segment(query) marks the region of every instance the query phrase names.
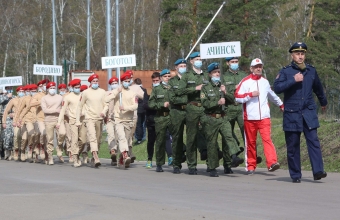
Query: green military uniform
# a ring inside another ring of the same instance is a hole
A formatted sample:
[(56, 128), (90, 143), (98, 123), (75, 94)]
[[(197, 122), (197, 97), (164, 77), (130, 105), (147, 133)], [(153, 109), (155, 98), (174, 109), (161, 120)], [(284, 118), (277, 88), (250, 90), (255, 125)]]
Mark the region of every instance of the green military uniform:
[(180, 80), (179, 76), (176, 76), (170, 79), (168, 83), (170, 87), (169, 92), (170, 106), (171, 104), (170, 113), (171, 133), (172, 137), (173, 163), (173, 167), (175, 168), (177, 167), (181, 169), (182, 165), (181, 166), (183, 154), (184, 148), (183, 140), (184, 126), (186, 122), (186, 110), (185, 112), (187, 101), (187, 95), (181, 95), (179, 96), (174, 92), (178, 89)]
[[(238, 145), (240, 146), (240, 142), (236, 136), (234, 132), (235, 123), (236, 121), (241, 131), (241, 133), (243, 140), (243, 144), (245, 140), (244, 135), (244, 124), (242, 112), (242, 105), (234, 101), (226, 110), (227, 117), (231, 125), (232, 130), (232, 134)], [(246, 73), (242, 71), (238, 71), (234, 73), (229, 70), (227, 72), (221, 75), (221, 80), (226, 87), (228, 93), (230, 94), (234, 94), (236, 88), (234, 87), (240, 83), (242, 79), (246, 77), (247, 75)]]
[[(174, 93), (179, 96), (186, 95), (188, 96), (188, 104), (186, 107), (186, 128), (187, 140), (186, 145), (187, 163), (189, 169), (195, 169), (197, 164), (197, 143), (203, 143), (198, 147), (205, 147), (206, 145), (205, 143), (206, 141), (203, 134), (198, 135), (198, 132), (203, 132), (199, 128), (199, 124), (201, 121), (202, 116), (204, 116), (204, 109), (201, 103), (200, 95), (200, 91), (196, 91), (196, 86), (209, 83), (208, 78), (209, 80), (208, 73), (201, 71), (201, 74), (198, 74), (193, 70), (184, 74), (179, 82), (179, 87)], [(197, 138), (201, 138), (198, 141)], [(200, 149), (201, 152), (204, 149)]]
[(164, 107), (164, 103), (169, 101), (169, 88), (171, 87), (162, 83), (158, 86), (154, 87), (150, 96), (148, 105), (152, 109), (158, 110), (154, 119), (155, 121), (156, 139), (155, 143), (156, 147), (156, 165), (161, 166), (165, 164), (165, 160), (166, 138), (166, 133), (168, 128), (171, 132), (170, 127), (170, 123), (169, 108)]
[(208, 155), (209, 161), (208, 168), (213, 169), (219, 167), (218, 150), (218, 146), (217, 142), (218, 134), (220, 133), (225, 144), (226, 145), (222, 145), (222, 150), (224, 155), (234, 155), (238, 153), (239, 149), (234, 140), (232, 136), (230, 123), (226, 123), (227, 117), (224, 109), (225, 105), (219, 105), (218, 102), (220, 98), (226, 98), (226, 104), (231, 104), (235, 101), (233, 95), (229, 93), (225, 94), (220, 92), (220, 87), (221, 83), (216, 84), (211, 82), (209, 84), (202, 87), (200, 98), (204, 109), (204, 114), (202, 122), (203, 128), (207, 142), (208, 148)]

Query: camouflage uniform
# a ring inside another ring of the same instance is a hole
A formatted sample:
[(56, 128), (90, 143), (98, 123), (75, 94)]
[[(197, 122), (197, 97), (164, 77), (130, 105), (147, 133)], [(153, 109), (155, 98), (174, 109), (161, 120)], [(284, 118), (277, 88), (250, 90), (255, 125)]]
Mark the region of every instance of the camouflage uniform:
[(161, 166), (165, 164), (165, 158), (166, 140), (166, 136), (167, 130), (168, 128), (171, 132), (170, 127), (170, 120), (169, 111), (170, 111), (168, 107), (164, 107), (164, 103), (169, 101), (169, 95), (168, 91), (170, 87), (161, 83), (159, 86), (153, 87), (153, 89), (148, 102), (149, 108), (157, 110), (156, 117), (155, 115), (154, 121), (155, 119), (156, 141), (156, 164), (157, 166)]
[(187, 95), (176, 96), (175, 92), (178, 88), (180, 79), (177, 75), (170, 79), (169, 82), (170, 90), (169, 88), (170, 109), (170, 121), (172, 130), (171, 131), (172, 137), (173, 167), (181, 169), (182, 167), (181, 162), (182, 164), (183, 152), (186, 148), (183, 142), (184, 126), (186, 122), (186, 112), (185, 110), (187, 102)]
[[(1, 120), (0, 130), (1, 137), (0, 144), (0, 151), (9, 150), (10, 150), (13, 148), (7, 149), (9, 146), (5, 144), (10, 142), (10, 140), (6, 140), (6, 138), (8, 138), (12, 137), (5, 134), (5, 130), (7, 130), (8, 129), (3, 129), (2, 124), (2, 120)], [(7, 95), (0, 95), (0, 111), (1, 119), (3, 118), (2, 117), (4, 113), (6, 106), (10, 100), (12, 98), (8, 98)], [(6, 122), (7, 127), (8, 125), (8, 118), (10, 117), (7, 117)], [(11, 124), (11, 129), (13, 134), (13, 128)], [(14, 144), (10, 145), (13, 146), (13, 145)], [(9, 133), (11, 132), (6, 132)], [(13, 144), (13, 141), (12, 142)]]
[[(184, 74), (179, 82), (178, 89), (174, 92), (178, 96), (187, 95), (188, 99), (188, 103), (186, 107), (186, 121), (187, 147), (186, 151), (188, 168), (191, 169), (195, 169), (197, 164), (197, 143), (205, 143), (206, 142), (204, 134), (197, 134), (203, 131), (199, 130), (199, 125), (204, 114), (204, 109), (201, 103), (200, 96), (200, 91), (196, 91), (196, 86), (203, 84), (208, 84), (209, 82), (208, 80), (209, 78), (207, 73), (202, 71), (199, 75), (193, 70)], [(206, 145), (202, 144), (201, 147), (206, 147)], [(201, 153), (204, 149), (200, 149)], [(198, 137), (201, 140), (197, 140)]]
[(238, 153), (239, 149), (234, 140), (232, 136), (231, 128), (230, 123), (227, 122), (224, 107), (224, 105), (219, 105), (218, 102), (220, 98), (225, 98), (228, 105), (234, 102), (234, 98), (232, 94), (226, 93), (221, 95), (220, 89), (221, 83), (217, 84), (217, 85), (211, 82), (210, 83), (202, 87), (200, 98), (204, 109), (204, 115), (201, 121), (206, 139), (207, 139), (209, 164), (208, 166), (211, 170), (219, 167), (218, 151), (217, 142), (218, 134), (220, 133), (225, 144), (222, 145), (222, 150), (224, 155), (234, 155)]

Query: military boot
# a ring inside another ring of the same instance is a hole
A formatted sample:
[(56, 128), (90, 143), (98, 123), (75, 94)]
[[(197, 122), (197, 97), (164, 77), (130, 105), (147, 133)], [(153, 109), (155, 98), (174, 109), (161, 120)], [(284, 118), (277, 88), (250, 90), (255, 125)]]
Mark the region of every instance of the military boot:
[(15, 149), (17, 150), (14, 150), (13, 154), (13, 158), (16, 162), (19, 158), (19, 149)]
[(48, 155), (48, 164), (50, 165), (54, 165), (53, 157), (52, 152), (49, 152)]
[(132, 150), (132, 146), (129, 146), (129, 150), (128, 155), (130, 157), (131, 163), (134, 163), (134, 161), (136, 158), (137, 157), (133, 154)]
[(10, 151), (9, 150), (5, 150), (5, 160), (9, 160), (8, 159), (10, 156)]
[(40, 159), (43, 160), (45, 159), (45, 152), (44, 145), (40, 144), (39, 147), (40, 152), (39, 150)]
[(80, 167), (81, 166), (81, 162), (78, 157), (78, 155), (72, 155), (73, 159), (73, 164), (74, 162), (73, 166), (76, 167)]
[(83, 159), (83, 163), (86, 164), (88, 163), (88, 153), (87, 152), (83, 152), (82, 155)]
[(12, 150), (13, 151), (9, 151), (9, 154), (8, 161), (11, 161), (13, 157), (14, 151)]
[(100, 160), (99, 160), (98, 156), (97, 151), (94, 151), (92, 152), (94, 161), (94, 166), (97, 167), (101, 166)]
[(73, 163), (74, 162), (74, 158), (71, 153), (72, 152), (68, 151), (69, 161), (69, 163)]
[(127, 168), (128, 168), (131, 162), (131, 158), (129, 156), (127, 151), (124, 151), (122, 154), (124, 167)]
[(32, 158), (33, 152), (33, 146), (28, 146), (27, 159), (29, 163), (32, 163), (33, 162)]
[(24, 151), (21, 151), (21, 157), (20, 158), (22, 162), (26, 162), (26, 155)]
[(111, 161), (112, 159), (111, 164), (112, 166), (116, 166), (117, 164), (117, 158), (116, 151), (112, 149), (110, 152), (111, 156)]

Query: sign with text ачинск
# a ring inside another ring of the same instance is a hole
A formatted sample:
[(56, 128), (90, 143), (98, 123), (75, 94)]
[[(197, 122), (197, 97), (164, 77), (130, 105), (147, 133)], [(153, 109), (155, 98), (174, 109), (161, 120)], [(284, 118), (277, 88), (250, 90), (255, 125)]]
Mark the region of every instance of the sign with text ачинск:
[(12, 77), (4, 77), (0, 78), (0, 87), (13, 86), (17, 86), (22, 85), (22, 76), (16, 76)]
[(136, 59), (135, 54), (132, 54), (130, 55), (113, 56), (107, 57), (102, 57), (101, 59), (102, 65), (102, 69), (116, 68), (121, 67), (127, 67), (136, 66)]
[(241, 55), (241, 45), (239, 41), (234, 41), (236, 42), (228, 42), (214, 43), (204, 44), (200, 44), (200, 54), (202, 59), (222, 58), (229, 57), (240, 57)]
[(33, 74), (36, 75), (51, 75), (62, 76), (62, 66), (60, 65), (50, 65), (34, 64), (33, 70)]

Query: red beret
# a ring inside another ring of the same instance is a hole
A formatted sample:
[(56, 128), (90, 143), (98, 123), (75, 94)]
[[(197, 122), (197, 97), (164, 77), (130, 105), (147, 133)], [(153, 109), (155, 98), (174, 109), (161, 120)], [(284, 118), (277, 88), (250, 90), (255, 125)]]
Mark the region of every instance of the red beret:
[(109, 84), (111, 84), (113, 82), (118, 82), (118, 78), (117, 77), (113, 77), (109, 80)]
[(132, 70), (128, 70), (123, 74), (131, 74), (129, 75), (133, 76), (133, 74)]
[(35, 90), (39, 87), (35, 84), (31, 84), (30, 86), (30, 90)]
[(98, 80), (99, 78), (100, 77), (96, 74), (92, 74), (88, 79), (88, 82), (91, 82), (92, 80), (97, 78)]
[(74, 79), (70, 81), (69, 84), (69, 85), (73, 87), (79, 85), (81, 85), (81, 80), (79, 79)]
[(25, 86), (19, 86), (18, 88), (17, 86), (16, 92), (18, 92), (20, 90), (25, 90), (24, 87)]
[(44, 84), (45, 83), (42, 83), (43, 80), (39, 81), (37, 84), (37, 86), (40, 86)]
[(81, 92), (89, 88), (88, 87), (87, 85), (86, 85), (81, 85), (80, 90)]
[(66, 89), (67, 88), (66, 84), (59, 84), (58, 87), (58, 89)]
[(49, 79), (45, 79), (40, 82), (43, 84), (47, 84), (49, 81), (50, 83)]
[(131, 74), (126, 72), (120, 77), (121, 81), (123, 81), (127, 79), (131, 79)]
[(54, 82), (49, 82), (48, 84), (47, 82), (46, 88), (48, 89), (52, 86), (56, 86), (56, 83)]
[(30, 90), (31, 86), (31, 84), (27, 84), (25, 87), (25, 90)]

